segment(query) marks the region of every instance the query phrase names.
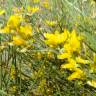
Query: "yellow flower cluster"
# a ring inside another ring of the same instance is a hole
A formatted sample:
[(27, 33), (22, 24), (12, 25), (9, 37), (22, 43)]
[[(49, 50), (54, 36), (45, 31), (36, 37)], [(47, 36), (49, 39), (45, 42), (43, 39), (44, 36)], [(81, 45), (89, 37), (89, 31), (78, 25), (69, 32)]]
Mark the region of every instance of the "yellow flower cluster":
[(81, 37), (77, 35), (76, 31), (74, 30), (71, 32), (69, 32), (69, 31), (65, 29), (63, 33), (57, 32), (57, 31), (54, 33), (45, 33), (44, 35), (46, 39), (45, 42), (46, 44), (53, 47), (55, 46), (55, 47), (60, 45), (61, 44), (64, 46), (60, 49), (64, 49), (65, 50), (61, 53), (57, 55), (58, 59), (62, 59), (65, 60), (64, 64), (61, 65), (61, 68), (67, 69), (73, 72), (68, 78), (68, 80), (80, 79), (84, 79), (83, 78), (85, 75), (84, 71), (79, 67), (81, 63), (82, 64), (88, 64), (90, 63), (89, 60), (84, 59), (80, 56), (81, 46)]
[(29, 39), (27, 38), (32, 37), (32, 28), (31, 24), (25, 22), (25, 21), (22, 15), (14, 14), (10, 16), (5, 27), (2, 29), (1, 30), (2, 34), (3, 33), (9, 34), (7, 33), (12, 34), (12, 42), (8, 43), (10, 44), (15, 45), (25, 45), (26, 43), (26, 39)]
[(59, 31), (55, 31), (55, 33), (46, 33), (44, 34), (45, 38), (46, 38), (45, 43), (50, 46), (55, 47), (60, 44), (64, 43), (66, 41), (67, 37), (67, 32), (65, 31), (62, 33), (57, 32)]
[[(32, 16), (33, 14), (39, 12), (37, 11), (41, 11), (40, 10), (39, 6), (35, 6), (27, 5), (25, 9), (23, 6), (19, 7), (13, 7), (12, 11), (13, 13), (11, 16), (10, 15), (6, 24), (3, 28), (0, 29), (0, 33), (9, 34), (12, 36), (12, 40), (7, 44), (14, 45), (19, 45), (17, 46), (26, 45), (27, 41), (27, 40), (31, 39), (32, 35), (33, 36), (32, 32), (32, 28), (31, 23), (28, 23), (30, 22), (26, 20), (30, 18), (27, 17), (28, 14), (28, 16)], [(5, 10), (0, 10), (0, 15), (4, 14), (5, 12)], [(34, 3), (39, 2), (39, 0), (34, 0)]]
[(32, 6), (27, 6), (27, 12), (28, 10), (27, 14), (30, 16), (35, 13), (39, 11), (41, 9), (37, 6), (31, 7)]
[(22, 16), (16, 15), (11, 15), (7, 23), (7, 27), (11, 30), (12, 29), (18, 28), (20, 25), (20, 24), (23, 20)]
[[(64, 53), (58, 55), (58, 59), (65, 59), (68, 61), (66, 63), (61, 65), (61, 68), (67, 69), (73, 71), (73, 72), (68, 78), (68, 80), (81, 79), (83, 79), (85, 75), (84, 71), (79, 67), (81, 63), (82, 64), (89, 64), (90, 63), (89, 60), (87, 60), (83, 59), (80, 55), (79, 57), (81, 49), (81, 43), (80, 36), (76, 36), (78, 35), (76, 33), (74, 29), (70, 34), (70, 35), (65, 44), (64, 45)], [(76, 56), (75, 54), (76, 52)]]
[(11, 31), (15, 30), (13, 29), (18, 30), (18, 28), (22, 20), (22, 16), (16, 15), (11, 15), (8, 21), (7, 22), (6, 26), (2, 29), (0, 31), (3, 33), (11, 33)]

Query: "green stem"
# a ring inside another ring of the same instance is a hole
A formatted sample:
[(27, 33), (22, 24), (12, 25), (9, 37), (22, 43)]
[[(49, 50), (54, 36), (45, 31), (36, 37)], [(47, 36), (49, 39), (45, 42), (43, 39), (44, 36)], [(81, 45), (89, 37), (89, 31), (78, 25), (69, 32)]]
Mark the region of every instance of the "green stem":
[(16, 62), (17, 64), (16, 59), (16, 48), (13, 46), (12, 50), (13, 48), (13, 57), (12, 64), (14, 64), (15, 70), (15, 83), (16, 89), (15, 96), (19, 96), (17, 95), (18, 91), (17, 93), (18, 89), (17, 91), (18, 80), (17, 75), (18, 77), (17, 66)]
[[(2, 53), (0, 53), (0, 64), (1, 62), (0, 66), (1, 64), (0, 69), (0, 88), (2, 91)], [(1, 41), (2, 41), (1, 37), (1, 33), (0, 36), (0, 44), (1, 46)]]

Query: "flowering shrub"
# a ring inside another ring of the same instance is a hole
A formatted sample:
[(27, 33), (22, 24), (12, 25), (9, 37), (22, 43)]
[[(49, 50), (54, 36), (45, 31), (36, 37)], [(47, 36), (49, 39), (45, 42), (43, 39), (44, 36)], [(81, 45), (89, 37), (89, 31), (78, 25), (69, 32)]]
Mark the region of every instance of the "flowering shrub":
[(89, 0), (84, 0), (80, 1), (76, 0), (69, 1), (71, 0), (15, 0), (17, 1), (11, 0), (1, 0), (0, 15), (0, 96), (57, 96), (95, 96), (96, 94), (96, 37), (96, 26), (96, 22), (95, 5), (96, 5), (95, 1)]

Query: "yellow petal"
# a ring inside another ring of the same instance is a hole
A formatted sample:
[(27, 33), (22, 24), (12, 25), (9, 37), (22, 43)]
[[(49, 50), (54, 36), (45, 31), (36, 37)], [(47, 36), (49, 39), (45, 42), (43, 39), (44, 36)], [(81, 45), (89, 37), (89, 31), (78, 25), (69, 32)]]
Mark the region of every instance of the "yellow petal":
[(10, 27), (6, 27), (6, 25), (4, 28), (0, 30), (0, 33), (10, 33), (11, 32), (9, 28)]
[(19, 26), (23, 19), (22, 16), (16, 15), (11, 15), (7, 23), (7, 27), (12, 28), (17, 28)]
[(77, 57), (76, 59), (77, 63), (84, 64), (89, 64), (91, 62), (88, 60), (82, 59), (81, 57)]
[(96, 88), (96, 80), (90, 80), (92, 81), (87, 81), (87, 84), (95, 88)]
[(5, 12), (5, 10), (0, 10), (0, 15), (3, 15)]
[(81, 79), (82, 79), (83, 73), (83, 71), (81, 70), (74, 72), (66, 79), (70, 80)]
[(32, 36), (32, 29), (31, 25), (27, 24), (29, 25), (21, 26), (20, 27), (20, 32), (19, 30), (20, 35), (26, 38), (27, 37)]
[(52, 26), (56, 25), (58, 23), (55, 21), (51, 21), (47, 20), (45, 21), (47, 25)]
[(28, 13), (26, 14), (30, 16), (34, 13), (38, 12), (40, 9), (38, 6), (30, 7), (32, 6), (27, 6)]
[(61, 54), (57, 56), (59, 60), (60, 59), (64, 59), (72, 57), (71, 56), (71, 54), (69, 53), (65, 53)]
[(76, 69), (77, 65), (75, 61), (76, 60), (71, 59), (68, 61), (70, 62), (62, 65), (61, 64), (61, 68), (72, 70)]
[(61, 65), (61, 68), (68, 69), (72, 69), (77, 65), (73, 64), (68, 63), (70, 64), (65, 64)]
[(49, 0), (43, 2), (42, 1), (41, 6), (45, 8), (50, 9), (50, 5), (48, 1)]
[(13, 36), (13, 41), (11, 42), (15, 45), (24, 45), (25, 44), (25, 40), (20, 37)]
[(75, 30), (74, 29), (70, 35), (70, 37), (67, 44), (65, 44), (64, 48), (68, 51), (72, 53), (73, 52), (78, 52), (80, 49), (80, 40), (79, 42), (78, 37)]
[(45, 42), (49, 45), (54, 45), (55, 46), (61, 44), (65, 42), (67, 38), (67, 36), (66, 32), (61, 33), (57, 31), (56, 30), (54, 34), (50, 33), (45, 33), (44, 35), (47, 40), (46, 41), (48, 42)]

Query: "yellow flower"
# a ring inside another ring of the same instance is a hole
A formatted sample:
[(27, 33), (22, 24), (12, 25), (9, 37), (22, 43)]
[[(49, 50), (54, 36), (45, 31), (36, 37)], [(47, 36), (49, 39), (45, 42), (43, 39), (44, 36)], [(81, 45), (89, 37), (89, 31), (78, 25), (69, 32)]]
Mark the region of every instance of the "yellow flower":
[(11, 15), (7, 23), (7, 27), (12, 28), (10, 29), (18, 28), (18, 27), (22, 21), (23, 20), (22, 16), (16, 15)]
[(16, 36), (13, 36), (13, 39), (12, 44), (17, 45), (25, 45), (26, 41), (20, 37)]
[(45, 43), (49, 45), (50, 47), (50, 45), (55, 46), (59, 45), (60, 44), (65, 42), (67, 38), (67, 33), (66, 32), (60, 33), (57, 31), (53, 34), (51, 33), (45, 33), (44, 35), (47, 40), (45, 40)]
[(72, 57), (71, 56), (71, 54), (69, 53), (62, 53), (64, 54), (60, 54), (56, 57), (58, 57), (58, 59), (64, 59)]
[(67, 79), (69, 80), (82, 79), (83, 79), (84, 73), (81, 69), (78, 68), (77, 71), (73, 72)]
[(27, 37), (28, 37), (32, 36), (32, 29), (31, 25), (27, 24), (29, 25), (21, 26), (20, 27), (20, 31), (19, 31), (21, 35), (22, 36), (26, 38)]
[(71, 46), (69, 43), (65, 43), (64, 46), (64, 50), (65, 48), (66, 52), (71, 53), (73, 52), (73, 48), (71, 48), (75, 46)]
[(10, 27), (5, 26), (4, 28), (0, 30), (0, 33), (10, 33), (12, 31), (8, 28)]
[(31, 7), (32, 6), (27, 6), (28, 13), (27, 14), (31, 16), (33, 14), (39, 11), (41, 9), (37, 6)]
[(78, 40), (78, 36), (76, 35), (76, 31), (74, 29), (71, 34), (70, 44), (72, 48), (73, 46), (73, 51), (75, 51), (79, 49), (80, 49), (80, 41)]
[(90, 80), (92, 81), (87, 81), (87, 84), (95, 88), (96, 88), (96, 80)]
[(3, 15), (5, 12), (5, 10), (0, 10), (0, 15)]
[(47, 25), (52, 26), (56, 25), (58, 23), (55, 21), (51, 21), (47, 20), (45, 21)]
[(53, 34), (45, 33), (44, 35), (47, 40), (45, 40), (45, 43), (49, 45), (49, 46), (53, 45), (54, 46), (58, 44), (56, 43), (58, 43), (55, 35)]
[(39, 3), (41, 1), (39, 0), (33, 0), (34, 3)]
[(69, 37), (68, 41), (64, 46), (65, 50), (67, 50), (67, 51), (72, 53), (73, 52), (79, 52), (80, 48), (80, 41), (78, 39), (78, 35), (77, 37), (76, 33), (74, 29), (70, 35), (70, 39)]
[(42, 2), (41, 5), (41, 6), (45, 8), (50, 9), (49, 1), (47, 0), (46, 0)]
[(62, 63), (61, 68), (72, 70), (76, 69), (77, 65), (75, 60), (71, 59), (69, 59), (69, 63), (63, 64)]
[(91, 62), (88, 60), (83, 59), (79, 56), (80, 57), (76, 57), (76, 59), (77, 63), (84, 64), (89, 64)]
[(65, 27), (64, 32), (64, 33), (67, 37), (68, 39), (70, 35), (70, 33)]
[(32, 13), (38, 12), (40, 9), (38, 6), (36, 6), (32, 8)]

